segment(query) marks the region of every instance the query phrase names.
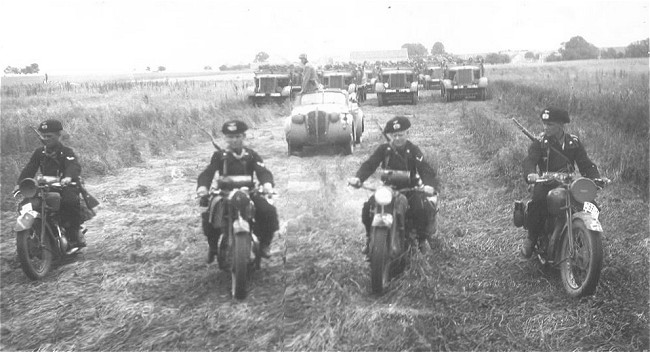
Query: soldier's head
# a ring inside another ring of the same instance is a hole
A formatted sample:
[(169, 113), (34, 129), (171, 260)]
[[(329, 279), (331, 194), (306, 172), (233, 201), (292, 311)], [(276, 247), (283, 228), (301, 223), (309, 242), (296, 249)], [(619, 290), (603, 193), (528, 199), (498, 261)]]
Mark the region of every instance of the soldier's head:
[(553, 137), (557, 139), (561, 138), (564, 133), (564, 125), (570, 122), (568, 111), (552, 107), (550, 107), (543, 110), (540, 115), (540, 118), (544, 126), (544, 132), (546, 136)]
[(224, 123), (222, 127), (222, 133), (224, 134), (226, 143), (228, 149), (239, 152), (243, 147), (244, 140), (246, 139), (246, 132), (248, 128), (247, 124), (245, 122), (238, 120), (231, 120)]
[(404, 146), (408, 139), (408, 129), (410, 128), (411, 124), (409, 120), (406, 116), (398, 115), (389, 120), (385, 125), (384, 132), (388, 135), (391, 140), (391, 142), (394, 146), (399, 148)]
[(44, 145), (48, 147), (53, 147), (59, 144), (61, 135), (62, 127), (62, 123), (58, 120), (53, 119), (49, 119), (44, 121), (39, 124), (38, 130), (41, 136)]
[(307, 55), (304, 53), (303, 53), (299, 55), (299, 60), (303, 63), (301, 64), (306, 64), (304, 63), (308, 62)]

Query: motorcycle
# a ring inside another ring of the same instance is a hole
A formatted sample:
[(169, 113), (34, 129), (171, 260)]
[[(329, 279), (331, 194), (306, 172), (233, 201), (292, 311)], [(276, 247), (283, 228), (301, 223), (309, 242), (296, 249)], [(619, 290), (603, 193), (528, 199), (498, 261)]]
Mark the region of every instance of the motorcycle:
[(259, 269), (261, 261), (260, 242), (252, 230), (254, 222), (255, 208), (250, 196), (252, 192), (263, 192), (254, 188), (254, 182), (252, 177), (248, 175), (218, 177), (217, 187), (211, 190), (208, 202), (209, 220), (214, 228), (221, 228), (221, 233), (217, 258), (220, 269), (232, 274), (231, 294), (237, 299), (242, 299), (246, 298), (250, 277), (253, 271)]
[[(60, 208), (61, 196), (59, 192), (67, 186), (61, 185), (59, 178), (51, 176), (41, 176), (36, 178), (27, 178), (21, 181), (18, 188), (14, 193), (14, 198), (20, 193), (24, 198), (19, 204), (19, 214), (14, 229), (16, 236), (17, 254), (22, 270), (31, 280), (39, 280), (46, 276), (51, 269), (55, 259), (62, 259), (76, 254), (80, 248), (71, 246), (70, 242), (66, 235), (66, 229), (61, 226), (57, 214)], [(80, 228), (81, 233), (85, 234), (86, 229)], [(74, 182), (69, 185), (74, 187), (78, 185)]]
[[(409, 171), (393, 170), (382, 170), (381, 180), (384, 184), (376, 188), (361, 185), (364, 189), (374, 191), (374, 204), (371, 210), (372, 221), (369, 248), (370, 270), (372, 292), (376, 294), (382, 294), (390, 279), (402, 273), (408, 264), (410, 258), (416, 251), (418, 247), (417, 237), (412, 225), (406, 215), (409, 206), (408, 201), (404, 193), (409, 191), (424, 192), (422, 187), (407, 187), (410, 183), (410, 175)], [(426, 193), (430, 197), (435, 197), (436, 193)]]
[[(598, 190), (602, 188), (611, 181), (605, 178), (592, 180), (571, 173), (555, 172), (545, 172), (535, 180), (529, 180), (531, 184), (541, 184), (554, 186), (547, 194), (547, 206), (549, 215), (545, 220), (543, 232), (538, 236), (537, 242), (534, 246), (534, 252), (541, 264), (555, 268), (559, 268), (562, 282), (567, 293), (574, 298), (594, 294), (599, 280), (603, 259), (602, 236), (603, 230), (598, 218), (600, 210), (594, 202)], [(526, 227), (529, 202), (515, 201), (514, 222), (516, 227)]]

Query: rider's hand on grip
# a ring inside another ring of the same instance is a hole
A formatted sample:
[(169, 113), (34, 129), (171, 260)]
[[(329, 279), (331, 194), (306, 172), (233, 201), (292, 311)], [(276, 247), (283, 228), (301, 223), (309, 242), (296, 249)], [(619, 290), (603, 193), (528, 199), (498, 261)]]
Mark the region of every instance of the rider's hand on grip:
[(273, 194), (273, 185), (270, 183), (268, 182), (263, 184), (263, 192), (267, 194)]
[(72, 181), (71, 177), (66, 177), (62, 178), (60, 182), (62, 186), (65, 186), (71, 183)]
[(360, 188), (362, 184), (359, 178), (355, 177), (352, 177), (348, 179), (348, 185), (349, 185), (356, 188)]
[(208, 195), (208, 191), (207, 187), (203, 186), (200, 186), (196, 191), (197, 197), (202, 198), (207, 196)]
[(435, 195), (435, 191), (434, 187), (426, 185), (423, 186), (423, 192), (428, 196), (426, 197), (430, 197), (434, 195)]
[(527, 183), (535, 183), (539, 177), (538, 174), (534, 173), (531, 173), (527, 175)]

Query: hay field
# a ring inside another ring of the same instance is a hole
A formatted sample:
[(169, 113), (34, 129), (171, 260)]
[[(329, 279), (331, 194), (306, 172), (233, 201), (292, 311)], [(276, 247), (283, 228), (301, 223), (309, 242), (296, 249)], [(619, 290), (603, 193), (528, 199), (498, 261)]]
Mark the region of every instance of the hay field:
[[(510, 148), (526, 143), (509, 119), (517, 110), (497, 98), (494, 90), (490, 101), (444, 103), (437, 94), (426, 92), (417, 106), (393, 106), (378, 108), (372, 96), (362, 107), (369, 120), (363, 145), (346, 158), (333, 149), (307, 149), (302, 157), (287, 157), (282, 127), (284, 107), (253, 109), (236, 102), (222, 102), (217, 111), (249, 118), (254, 128), (249, 142), (275, 174), (279, 196), (276, 203), (284, 231), (271, 247), (273, 256), (254, 277), (250, 298), (238, 303), (229, 296), (229, 276), (204, 263), (207, 245), (200, 231), (199, 212), (194, 194), (196, 176), (206, 166), (213, 147), (198, 134), (187, 143), (142, 156), (142, 161), (88, 179), (90, 191), (103, 202), (98, 216), (88, 223), (88, 247), (76, 261), (59, 266), (44, 282), (31, 283), (17, 267), (11, 223), (16, 214), (3, 211), (0, 237), (1, 349), (84, 350), (343, 350), (347, 351), (402, 350), (648, 350), (648, 205), (633, 184), (609, 174), (616, 182), (599, 195), (603, 210), (605, 261), (597, 294), (576, 301), (565, 296), (557, 272), (544, 270), (534, 261), (520, 261), (515, 252), (525, 233), (512, 225), (512, 201), (526, 197), (524, 186), (516, 182), (517, 162), (522, 156)], [(407, 273), (392, 282), (387, 293), (379, 298), (369, 293), (369, 267), (360, 254), (364, 242), (360, 215), (361, 205), (371, 194), (345, 186), (345, 181), (382, 140), (373, 120), (383, 123), (395, 114), (415, 113), (410, 137), (439, 167), (443, 182), (439, 227), (430, 256), (416, 258)], [(604, 160), (587, 144), (589, 153), (599, 165)], [(168, 98), (181, 100), (183, 89), (169, 92)], [(114, 101), (130, 102), (128, 90)], [(172, 106), (159, 104), (161, 114)], [(568, 130), (584, 128), (579, 121)]]

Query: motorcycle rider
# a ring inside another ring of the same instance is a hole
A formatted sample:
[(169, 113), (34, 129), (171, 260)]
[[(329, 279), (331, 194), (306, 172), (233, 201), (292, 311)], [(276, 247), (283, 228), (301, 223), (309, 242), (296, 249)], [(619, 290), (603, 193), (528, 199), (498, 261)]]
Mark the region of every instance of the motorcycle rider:
[[(545, 129), (540, 141), (533, 141), (528, 148), (528, 154), (523, 163), (524, 176), (529, 183), (534, 182), (542, 172), (569, 172), (576, 163), (582, 176), (592, 179), (600, 178), (597, 166), (590, 160), (582, 143), (577, 136), (564, 132), (564, 125), (570, 122), (568, 111), (552, 107), (548, 107), (541, 112), (540, 117)], [(544, 226), (544, 221), (548, 214), (546, 198), (549, 191), (555, 187), (553, 185), (535, 184), (533, 188), (532, 199), (528, 206), (527, 226), (528, 234), (520, 250), (521, 257), (530, 258), (532, 254), (534, 245)]]
[[(39, 138), (44, 145), (35, 150), (27, 164), (19, 175), (18, 182), (14, 190), (18, 190), (18, 185), (24, 178), (34, 178), (39, 168), (42, 176), (55, 176), (60, 178), (61, 185), (65, 186), (73, 182), (80, 183), (81, 167), (73, 150), (63, 145), (60, 140), (63, 128), (60, 120), (49, 119), (40, 123), (38, 129)], [(86, 246), (84, 235), (80, 231), (81, 220), (80, 207), (80, 191), (78, 187), (65, 187), (60, 191), (61, 199), (59, 214), (61, 226), (66, 230), (67, 237), (72, 247), (82, 248)]]
[[(223, 123), (222, 132), (225, 136), (227, 146), (225, 150), (216, 151), (212, 156), (210, 163), (198, 177), (196, 194), (200, 197), (206, 197), (209, 193), (209, 189), (216, 172), (221, 176), (250, 175), (256, 174), (266, 193), (272, 193), (274, 184), (272, 173), (266, 168), (260, 156), (253, 150), (244, 146), (248, 127), (245, 122), (238, 120), (233, 120)], [(266, 258), (270, 258), (270, 245), (275, 232), (280, 228), (276, 208), (267, 201), (265, 197), (253, 191), (251, 198), (255, 206), (255, 223), (253, 231), (260, 240), (261, 255)], [(209, 221), (209, 215), (207, 211), (202, 214), (202, 226), (209, 245), (208, 257), (207, 262), (212, 264), (218, 251), (218, 243), (221, 232), (220, 228), (214, 229)]]
[[(395, 116), (386, 123), (384, 133), (388, 135), (390, 142), (380, 145), (368, 159), (362, 163), (355, 176), (348, 181), (354, 187), (359, 188), (365, 180), (373, 174), (380, 165), (384, 169), (410, 171), (410, 188), (424, 184), (424, 192), (431, 194), (441, 189), (437, 169), (431, 166), (425, 159), (421, 150), (408, 139), (408, 130), (411, 124), (407, 116)], [(428, 241), (435, 230), (435, 218), (437, 211), (435, 204), (422, 192), (410, 191), (404, 193), (408, 200), (409, 206), (406, 217), (411, 219), (416, 230), (420, 251), (425, 254), (430, 248)], [(374, 195), (364, 205), (362, 211), (362, 222), (366, 229), (366, 245), (363, 252), (366, 256), (369, 252), (369, 244), (372, 219), (371, 208), (374, 204)]]

